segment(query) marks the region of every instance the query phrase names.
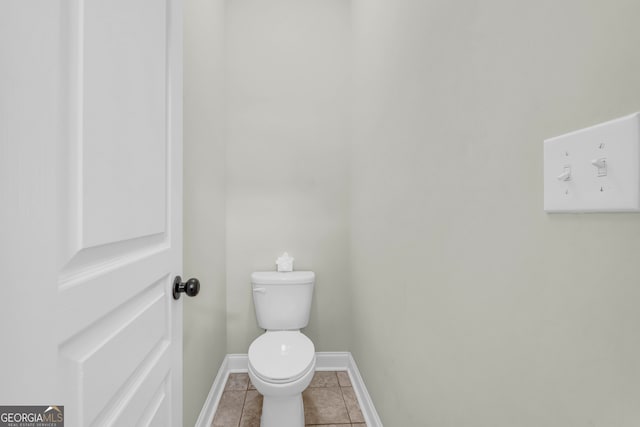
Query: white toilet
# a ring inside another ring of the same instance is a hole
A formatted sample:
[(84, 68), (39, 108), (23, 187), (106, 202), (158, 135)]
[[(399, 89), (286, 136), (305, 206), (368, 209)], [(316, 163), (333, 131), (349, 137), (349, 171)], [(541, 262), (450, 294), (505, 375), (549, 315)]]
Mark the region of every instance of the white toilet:
[(314, 374), (316, 361), (314, 343), (299, 330), (308, 325), (315, 277), (314, 271), (295, 271), (291, 272), (254, 272), (251, 277), (254, 304), (258, 323), (266, 332), (252, 342), (248, 351), (248, 372), (252, 383), (263, 396), (261, 427), (304, 427), (304, 418), (302, 392), (310, 383)]

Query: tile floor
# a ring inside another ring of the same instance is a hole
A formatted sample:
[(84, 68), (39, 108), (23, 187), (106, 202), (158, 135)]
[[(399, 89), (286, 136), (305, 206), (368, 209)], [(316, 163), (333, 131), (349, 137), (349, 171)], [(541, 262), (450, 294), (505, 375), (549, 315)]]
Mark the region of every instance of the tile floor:
[[(366, 427), (365, 421), (348, 375), (347, 371), (316, 372), (309, 387), (303, 392), (303, 401), (305, 412), (305, 426), (336, 427)], [(259, 427), (262, 407), (262, 397), (252, 385), (246, 372), (237, 374), (230, 374), (213, 420), (212, 427)]]

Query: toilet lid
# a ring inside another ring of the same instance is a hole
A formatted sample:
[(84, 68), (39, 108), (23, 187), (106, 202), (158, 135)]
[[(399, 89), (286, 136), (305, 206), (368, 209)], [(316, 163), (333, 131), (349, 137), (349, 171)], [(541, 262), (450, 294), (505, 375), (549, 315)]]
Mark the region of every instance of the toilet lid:
[(267, 381), (275, 382), (292, 381), (305, 374), (314, 361), (315, 349), (312, 341), (299, 331), (274, 331), (265, 333), (253, 341), (249, 348), (248, 355), (249, 363), (257, 375)]

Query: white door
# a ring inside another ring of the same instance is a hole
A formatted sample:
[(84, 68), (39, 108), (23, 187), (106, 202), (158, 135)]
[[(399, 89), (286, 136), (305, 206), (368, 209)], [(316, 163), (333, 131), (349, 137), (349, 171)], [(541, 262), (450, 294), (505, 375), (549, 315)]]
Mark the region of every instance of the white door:
[(64, 405), (65, 427), (103, 425), (126, 426), (158, 425), (178, 426), (182, 425), (182, 300), (172, 299), (172, 280), (181, 271), (182, 29), (181, 0), (3, 0), (0, 4), (0, 354), (0, 405)]

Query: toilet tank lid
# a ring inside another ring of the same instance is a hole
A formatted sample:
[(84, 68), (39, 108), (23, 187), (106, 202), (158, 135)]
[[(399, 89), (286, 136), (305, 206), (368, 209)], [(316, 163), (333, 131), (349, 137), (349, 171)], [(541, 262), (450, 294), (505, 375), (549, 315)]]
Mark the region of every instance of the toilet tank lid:
[(264, 285), (274, 284), (275, 285), (298, 285), (314, 283), (315, 277), (315, 273), (312, 271), (302, 271), (282, 272), (268, 271), (266, 272), (254, 272), (251, 276), (251, 280), (253, 284)]

